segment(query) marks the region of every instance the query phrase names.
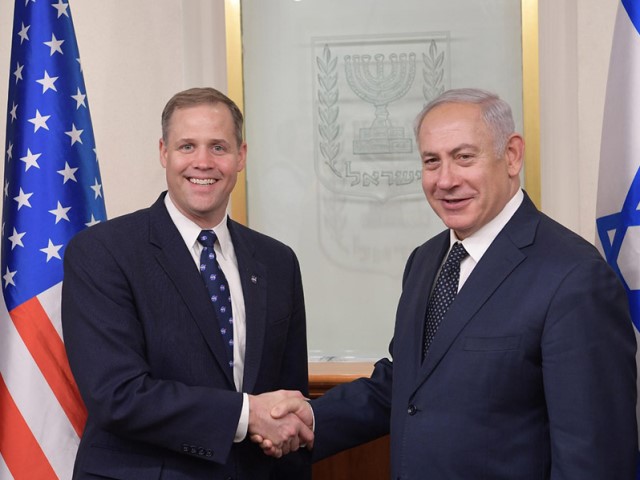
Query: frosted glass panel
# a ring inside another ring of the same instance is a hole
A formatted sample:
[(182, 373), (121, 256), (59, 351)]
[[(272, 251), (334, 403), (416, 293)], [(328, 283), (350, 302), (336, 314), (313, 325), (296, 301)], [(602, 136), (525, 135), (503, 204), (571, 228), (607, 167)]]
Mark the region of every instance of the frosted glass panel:
[(496, 91), (512, 105), (518, 128), (522, 129), (522, 63), (520, 2), (511, 0), (242, 0), (242, 13), (246, 131), (249, 150), (247, 166), (249, 226), (275, 237), (292, 246), (300, 258), (307, 306), (309, 347), (311, 359), (367, 359), (385, 356), (393, 329), (404, 264), (412, 250), (445, 227), (428, 206), (421, 188), (420, 164), (413, 133), (413, 120), (424, 104), (446, 88), (478, 87)]

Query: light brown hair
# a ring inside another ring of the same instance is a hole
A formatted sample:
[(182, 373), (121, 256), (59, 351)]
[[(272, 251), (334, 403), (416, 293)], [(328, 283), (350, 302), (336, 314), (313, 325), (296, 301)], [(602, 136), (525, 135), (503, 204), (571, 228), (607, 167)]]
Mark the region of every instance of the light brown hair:
[(193, 88), (177, 93), (168, 101), (163, 110), (161, 118), (162, 134), (162, 138), (166, 143), (171, 118), (176, 109), (185, 108), (206, 104), (213, 105), (220, 103), (226, 105), (229, 109), (233, 119), (236, 140), (239, 148), (243, 141), (243, 116), (241, 111), (233, 101), (221, 92), (211, 87), (205, 87), (203, 88)]

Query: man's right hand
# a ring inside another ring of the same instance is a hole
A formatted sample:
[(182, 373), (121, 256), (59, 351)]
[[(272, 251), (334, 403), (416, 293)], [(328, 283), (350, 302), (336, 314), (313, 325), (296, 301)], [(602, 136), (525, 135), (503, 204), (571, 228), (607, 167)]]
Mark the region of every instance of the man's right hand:
[[(276, 421), (284, 421), (291, 420), (292, 416), (304, 425), (303, 433), (311, 433), (310, 438), (300, 435), (296, 447), (305, 446), (310, 450), (313, 446), (313, 434), (312, 430), (314, 421), (313, 412), (311, 407), (304, 397), (300, 396), (292, 396), (290, 395), (285, 397), (272, 408), (270, 412), (272, 418)], [(251, 440), (259, 444), (265, 454), (276, 457), (279, 457), (287, 453), (283, 448), (268, 437), (252, 433)]]
[[(253, 442), (259, 443), (265, 453), (278, 458), (285, 454), (297, 450), (301, 444), (312, 445), (314, 436), (312, 430), (313, 417), (309, 406), (300, 392), (280, 390), (255, 396), (249, 394), (249, 434)], [(307, 412), (302, 408), (302, 404), (306, 405)], [(272, 415), (276, 412), (277, 416)]]

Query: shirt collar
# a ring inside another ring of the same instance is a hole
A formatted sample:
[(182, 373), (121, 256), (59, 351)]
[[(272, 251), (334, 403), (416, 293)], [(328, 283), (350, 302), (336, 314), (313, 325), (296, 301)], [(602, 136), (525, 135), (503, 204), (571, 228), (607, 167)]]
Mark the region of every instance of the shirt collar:
[[(198, 240), (198, 236), (203, 229), (179, 211), (171, 199), (169, 194), (167, 193), (164, 200), (165, 205), (172, 220), (179, 232), (188, 248), (192, 250), (195, 246), (199, 251), (200, 247)], [(232, 241), (227, 222), (228, 215), (225, 215), (222, 221), (217, 225), (212, 228), (208, 228), (208, 230), (214, 230), (219, 243), (222, 256), (226, 259), (231, 256)]]
[[(477, 263), (484, 254), (494, 240), (518, 209), (524, 199), (524, 195), (521, 189), (519, 189), (498, 215), (476, 232), (463, 240), (462, 243), (471, 258)], [(453, 230), (450, 230), (450, 249), (458, 240)]]

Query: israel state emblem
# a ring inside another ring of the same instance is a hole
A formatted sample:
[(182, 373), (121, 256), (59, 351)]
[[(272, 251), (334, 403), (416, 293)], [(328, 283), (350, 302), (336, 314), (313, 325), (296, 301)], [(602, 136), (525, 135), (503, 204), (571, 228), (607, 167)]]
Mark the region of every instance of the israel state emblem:
[(399, 275), (408, 254), (415, 246), (442, 229), (442, 223), (428, 208), (421, 186), (421, 164), (413, 132), (413, 123), (422, 106), (450, 87), (450, 35), (445, 32), (396, 36), (377, 36), (312, 39), (313, 62), (314, 164), (318, 184), (318, 199), (319, 241), (327, 257), (336, 264), (354, 271), (379, 273), (391, 276)]
[(449, 87), (449, 37), (445, 32), (401, 37), (376, 37), (332, 39), (313, 39), (316, 71), (315, 84), (315, 162), (317, 175), (324, 186), (333, 192), (349, 196), (372, 197), (381, 200), (420, 193), (420, 162), (416, 152), (412, 121), (423, 105)]

